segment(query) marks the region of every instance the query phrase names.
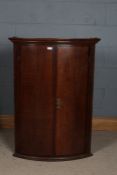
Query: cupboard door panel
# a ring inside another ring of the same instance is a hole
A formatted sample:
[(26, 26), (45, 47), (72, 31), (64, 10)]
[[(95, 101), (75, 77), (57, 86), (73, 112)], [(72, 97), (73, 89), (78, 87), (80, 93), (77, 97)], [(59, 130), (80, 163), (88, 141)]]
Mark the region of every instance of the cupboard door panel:
[(60, 156), (61, 155), (70, 155), (81, 154), (85, 152), (85, 134), (86, 136), (85, 130), (87, 110), (87, 104), (88, 82), (88, 52), (89, 48), (84, 46), (85, 47), (69, 46), (61, 46), (63, 47), (58, 47), (57, 58), (57, 92), (56, 97), (58, 101), (56, 115), (56, 155)]
[(15, 81), (16, 111), (16, 133), (16, 152), (22, 154), (34, 156), (44, 156), (44, 155), (48, 156), (53, 154), (53, 114), (54, 109), (53, 78), (53, 54), (51, 50), (47, 50), (47, 46), (35, 45), (22, 45), (20, 49), (19, 55), (16, 55), (15, 65), (15, 77), (16, 75)]

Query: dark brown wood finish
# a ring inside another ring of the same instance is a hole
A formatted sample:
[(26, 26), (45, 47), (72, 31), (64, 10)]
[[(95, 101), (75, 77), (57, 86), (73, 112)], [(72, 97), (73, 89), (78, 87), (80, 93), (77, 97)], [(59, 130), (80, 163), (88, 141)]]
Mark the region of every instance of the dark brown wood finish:
[(84, 153), (85, 149), (85, 141), (86, 137), (85, 128), (85, 124), (87, 113), (86, 114), (87, 109), (86, 96), (87, 98), (88, 90), (88, 66), (89, 58), (88, 56), (89, 52), (89, 48), (87, 47), (68, 46), (64, 46), (62, 47), (58, 47), (58, 51), (57, 60), (58, 64), (57, 65), (58, 74), (57, 79), (57, 97), (60, 101), (60, 107), (57, 111), (57, 116), (56, 114), (57, 119), (56, 123), (57, 127), (56, 128), (57, 132), (56, 137), (56, 154), (59, 155), (74, 155)]
[[(20, 45), (20, 52), (16, 57), (16, 62), (20, 62), (15, 71), (19, 76), (16, 75), (17, 91), (15, 95), (16, 97), (16, 119), (15, 117), (16, 123), (16, 152), (21, 154), (25, 154), (34, 156), (45, 155), (53, 155), (53, 126), (54, 126), (53, 122), (54, 100), (54, 89), (53, 84), (54, 86), (53, 75), (54, 77), (53, 70), (53, 52), (48, 52), (45, 46), (39, 45), (41, 46), (31, 45), (24, 45), (21, 47)], [(17, 50), (17, 45), (16, 48)], [(19, 56), (20, 53), (20, 58)]]
[(86, 123), (86, 134), (85, 145), (88, 145), (85, 148), (86, 153), (92, 152), (91, 151), (91, 138), (92, 122), (92, 115), (93, 99), (93, 92), (94, 76), (94, 68), (95, 58), (94, 60), (95, 54), (95, 46), (93, 45), (94, 46), (90, 46), (89, 49), (89, 62), (88, 77), (88, 86), (87, 101), (87, 109), (86, 114), (87, 112)]
[(91, 141), (92, 104), (93, 80), (94, 58), (94, 53), (95, 45), (99, 40), (98, 38), (86, 39), (50, 39), (18, 38), (14, 37), (9, 39), (14, 43), (14, 69), (15, 77), (14, 81), (15, 87), (15, 156), (29, 159), (40, 160), (64, 160), (87, 157), (87, 156), (91, 155), (90, 149)]

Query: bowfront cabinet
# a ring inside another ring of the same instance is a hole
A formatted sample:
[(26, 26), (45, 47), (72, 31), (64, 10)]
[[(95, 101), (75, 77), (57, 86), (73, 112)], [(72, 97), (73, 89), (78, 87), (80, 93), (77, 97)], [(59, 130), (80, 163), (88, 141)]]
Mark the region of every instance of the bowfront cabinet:
[(91, 155), (90, 147), (91, 143), (91, 134), (92, 112), (93, 75), (94, 65), (95, 44), (100, 40), (98, 38), (84, 39), (53, 39), (19, 38), (14, 37), (9, 39), (14, 43), (14, 73), (15, 107), (15, 156), (23, 158), (38, 160), (63, 160), (81, 158), (86, 157)]

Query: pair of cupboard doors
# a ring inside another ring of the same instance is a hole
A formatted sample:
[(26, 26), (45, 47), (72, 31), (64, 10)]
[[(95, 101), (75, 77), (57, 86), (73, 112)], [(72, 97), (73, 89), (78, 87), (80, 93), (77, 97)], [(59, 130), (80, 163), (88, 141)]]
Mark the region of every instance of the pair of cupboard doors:
[(14, 37), (9, 39), (14, 43), (14, 73), (15, 107), (15, 156), (32, 159), (63, 160), (68, 159), (85, 157), (91, 155), (90, 149), (91, 141), (91, 131), (92, 109), (93, 78), (94, 63), (95, 43), (99, 40), (98, 38), (86, 39), (36, 39), (16, 38)]

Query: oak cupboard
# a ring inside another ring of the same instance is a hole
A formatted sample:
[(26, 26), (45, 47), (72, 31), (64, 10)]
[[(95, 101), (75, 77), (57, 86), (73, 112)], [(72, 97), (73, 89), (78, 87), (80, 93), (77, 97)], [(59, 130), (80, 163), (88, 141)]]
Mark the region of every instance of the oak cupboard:
[(28, 159), (41, 160), (66, 160), (86, 157), (91, 155), (91, 134), (92, 112), (93, 77), (94, 67), (95, 44), (100, 40), (99, 38), (79, 39), (67, 39), (45, 38), (21, 38), (14, 37), (10, 38), (14, 45), (14, 66), (15, 112), (15, 156)]

